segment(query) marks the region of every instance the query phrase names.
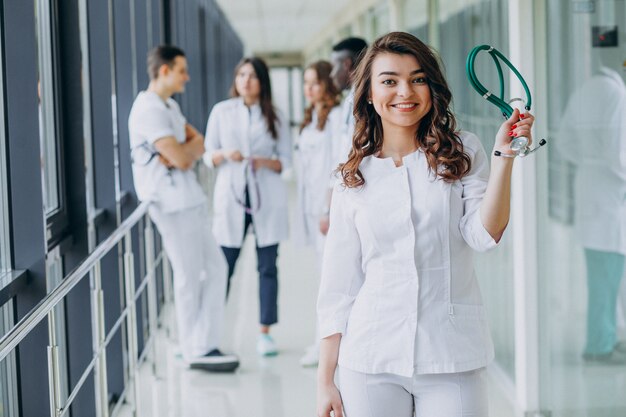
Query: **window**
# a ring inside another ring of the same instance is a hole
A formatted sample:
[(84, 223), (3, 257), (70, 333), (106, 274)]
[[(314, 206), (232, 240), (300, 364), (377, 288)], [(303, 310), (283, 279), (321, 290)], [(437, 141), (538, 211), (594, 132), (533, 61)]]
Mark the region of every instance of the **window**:
[(63, 162), (57, 113), (58, 105), (58, 94), (56, 94), (56, 77), (58, 73), (56, 63), (56, 20), (54, 11), (56, 2), (52, 0), (35, 0), (35, 20), (37, 33), (38, 81), (37, 89), (39, 100), (38, 110), (39, 120), (40, 148), (40, 159), (42, 174), (42, 194), (45, 214), (47, 221), (47, 237), (49, 244), (54, 244), (60, 239), (66, 223), (62, 169)]
[(623, 24), (626, 20), (626, 3), (621, 0), (578, 2), (560, 0), (544, 2), (539, 30), (545, 30), (545, 54), (536, 65), (545, 81), (545, 91), (536, 92), (545, 96), (546, 110), (539, 126), (549, 141), (548, 153), (537, 159), (538, 201), (538, 280), (541, 302), (540, 315), (540, 348), (543, 353), (540, 395), (543, 400), (542, 408), (551, 410), (553, 416), (591, 415), (626, 416), (625, 381), (626, 360), (620, 360), (618, 343), (626, 338), (626, 248), (623, 237), (626, 201), (626, 126), (624, 120), (626, 97), (626, 71)]
[[(4, 92), (2, 87), (4, 83), (4, 74), (0, 68), (0, 283), (6, 282), (1, 278), (5, 277), (11, 266), (10, 258), (8, 205), (6, 144), (4, 112)], [(12, 353), (0, 362), (0, 417), (17, 415), (17, 398), (16, 383), (17, 379), (15, 353)], [(13, 307), (12, 300), (0, 306), (0, 336), (4, 335), (14, 324)], [(0, 44), (0, 56), (4, 56), (1, 42)]]
[[(9, 228), (7, 190), (7, 170), (6, 147), (4, 111), (4, 92), (2, 88), (4, 84), (4, 77), (3, 70), (0, 68), (0, 276), (9, 269), (10, 265), (9, 260)], [(3, 56), (2, 51), (2, 47), (0, 44), (0, 56)]]

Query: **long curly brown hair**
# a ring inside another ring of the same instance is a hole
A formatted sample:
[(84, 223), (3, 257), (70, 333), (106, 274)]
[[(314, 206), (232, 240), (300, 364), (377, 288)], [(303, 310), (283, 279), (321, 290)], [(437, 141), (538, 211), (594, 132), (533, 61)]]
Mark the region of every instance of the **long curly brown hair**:
[(435, 53), (426, 45), (411, 34), (402, 32), (391, 32), (375, 41), (366, 52), (356, 71), (354, 83), (355, 89), (354, 105), (355, 127), (351, 149), (347, 162), (339, 167), (345, 186), (352, 188), (364, 185), (366, 181), (358, 167), (364, 157), (375, 154), (381, 150), (383, 142), (383, 129), (381, 119), (372, 105), (368, 105), (371, 89), (372, 65), (378, 55), (386, 53), (414, 56), (424, 73), (430, 89), (432, 104), (431, 110), (422, 118), (416, 131), (416, 142), (426, 156), (430, 170), (447, 182), (453, 182), (460, 179), (470, 171), (471, 159), (465, 152), (456, 130), (456, 120), (450, 109), (452, 96)]
[[(312, 69), (316, 73), (318, 82), (323, 86), (324, 96), (321, 109), (317, 115), (317, 129), (321, 131), (324, 129), (330, 111), (336, 106), (340, 104), (340, 94), (330, 75), (332, 71), (332, 66), (329, 61), (320, 60), (309, 65), (305, 70)], [(312, 103), (305, 109), (304, 118), (300, 126), (300, 133), (308, 125), (312, 122), (313, 114), (316, 105)]]

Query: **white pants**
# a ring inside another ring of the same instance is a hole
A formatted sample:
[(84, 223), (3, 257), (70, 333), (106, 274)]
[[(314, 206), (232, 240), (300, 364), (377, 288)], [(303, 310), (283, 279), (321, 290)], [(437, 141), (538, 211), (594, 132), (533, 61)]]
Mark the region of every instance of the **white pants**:
[(218, 347), (220, 343), (223, 323), (228, 268), (224, 255), (212, 236), (207, 206), (203, 205), (172, 213), (164, 213), (155, 205), (150, 206), (149, 213), (151, 218), (156, 225), (162, 237), (164, 247), (173, 269), (173, 280), (176, 316), (179, 342), (183, 356), (187, 360), (203, 355)]
[(338, 367), (338, 384), (346, 417), (488, 417), (488, 406), (486, 386), (483, 375), (484, 368), (468, 372), (444, 374), (415, 375), (411, 378), (390, 374), (366, 374)]

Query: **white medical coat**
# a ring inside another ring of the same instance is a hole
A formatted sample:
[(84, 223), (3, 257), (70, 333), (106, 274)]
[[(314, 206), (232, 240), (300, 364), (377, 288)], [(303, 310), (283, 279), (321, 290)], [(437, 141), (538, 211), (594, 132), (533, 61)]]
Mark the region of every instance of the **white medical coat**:
[(212, 165), (212, 157), (216, 150), (238, 150), (246, 157), (277, 158), (281, 162), (283, 171), (291, 166), (291, 140), (288, 121), (279, 114), (278, 131), (278, 138), (274, 139), (269, 132), (266, 121), (258, 104), (247, 108), (242, 98), (236, 97), (219, 103), (214, 106), (207, 123), (204, 161), (211, 168), (215, 168), (217, 172), (213, 203), (214, 213), (213, 232), (217, 241), (221, 246), (241, 248), (244, 236), (244, 208), (236, 200), (244, 201), (246, 183), (248, 187), (251, 206), (255, 208), (260, 206), (259, 210), (252, 214), (257, 245), (263, 247), (274, 245), (287, 238), (289, 234), (286, 184), (280, 174), (268, 169), (259, 169), (256, 174), (259, 190), (258, 197), (251, 170), (246, 168), (246, 163), (226, 160), (216, 168)]
[(347, 188), (340, 184), (335, 187), (331, 206), (330, 227), (325, 246), (318, 303), (318, 319), (322, 338), (338, 333), (342, 334), (338, 365), (363, 373), (391, 373), (411, 378), (415, 370), (418, 374), (461, 372), (483, 367), (493, 359), (494, 353), (479, 289), (473, 266), (473, 252), (491, 249), (497, 244), (482, 225), (479, 210), (488, 180), (489, 168), (487, 157), (477, 137), (464, 131), (460, 136), (472, 163), (471, 172), (462, 179), (451, 184), (437, 178), (429, 171), (427, 161), (422, 151), (417, 151), (405, 157), (401, 167), (396, 167), (391, 158), (380, 159), (370, 156), (363, 159), (360, 168), (366, 182), (362, 188)]
[(583, 246), (594, 250), (626, 254), (626, 87), (620, 75), (611, 69), (603, 67), (598, 74), (591, 78), (572, 94), (562, 118), (555, 148), (562, 156), (576, 166), (575, 183), (575, 230)]
[(340, 146), (341, 107), (337, 106), (330, 111), (323, 130), (317, 128), (317, 116), (314, 111), (312, 121), (302, 131), (298, 140), (297, 188), (297, 208), (294, 220), (294, 238), (297, 243), (303, 245), (316, 245), (316, 236), (317, 230), (311, 230), (307, 225), (306, 216), (320, 217), (326, 212), (328, 201), (328, 195), (331, 185), (332, 173), (337, 167), (339, 158), (338, 153)]
[(339, 148), (337, 154), (338, 160), (338, 164), (346, 162), (352, 146), (352, 142), (355, 126), (355, 119), (353, 114), (354, 102), (354, 86), (347, 93), (343, 100), (341, 107), (340, 141)]

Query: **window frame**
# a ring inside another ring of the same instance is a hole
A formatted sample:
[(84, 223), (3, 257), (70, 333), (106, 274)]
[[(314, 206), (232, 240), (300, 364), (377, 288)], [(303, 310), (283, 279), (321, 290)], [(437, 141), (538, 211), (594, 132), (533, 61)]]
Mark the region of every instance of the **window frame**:
[[(47, 250), (50, 250), (61, 242), (67, 237), (69, 224), (68, 213), (63, 142), (62, 109), (62, 104), (59, 92), (60, 78), (58, 19), (57, 0), (35, 0), (35, 4), (38, 57), (38, 73), (47, 79), (47, 83), (41, 83), (42, 97), (51, 97), (42, 101), (42, 114), (51, 115), (42, 122), (44, 132), (53, 134), (54, 140), (54, 148), (56, 164), (56, 180), (58, 205), (52, 212), (44, 214), (46, 222), (46, 240)], [(46, 190), (47, 182), (42, 171), (42, 193)]]

